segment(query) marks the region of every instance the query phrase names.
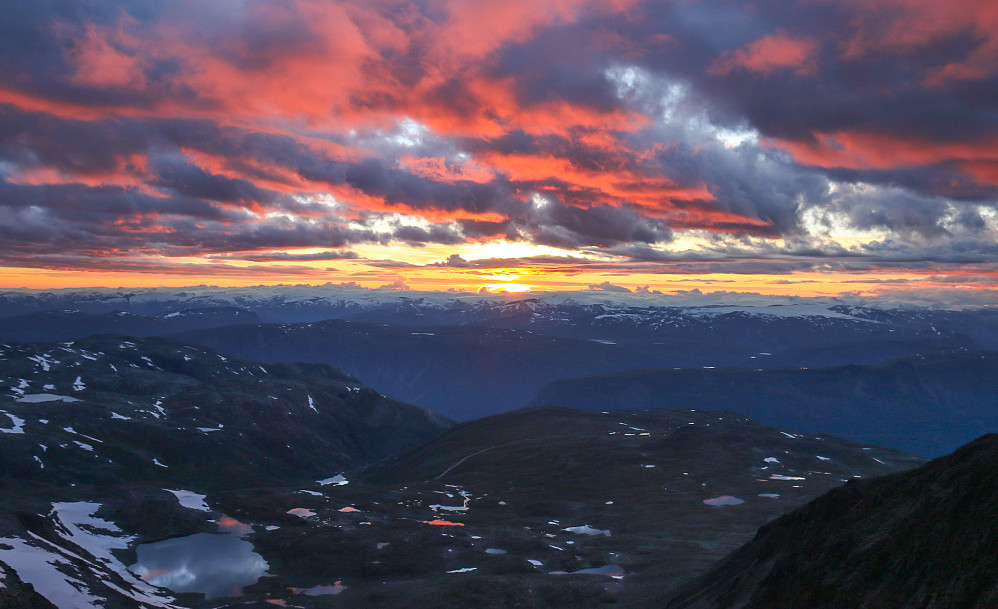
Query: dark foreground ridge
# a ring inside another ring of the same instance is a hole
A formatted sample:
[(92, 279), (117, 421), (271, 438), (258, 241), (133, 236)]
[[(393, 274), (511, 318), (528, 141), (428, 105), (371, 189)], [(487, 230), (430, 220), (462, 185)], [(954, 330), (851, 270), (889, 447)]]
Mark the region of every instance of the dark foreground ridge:
[(851, 482), (762, 528), (753, 540), (703, 575), (689, 584), (667, 604), (668, 609), (880, 609), (993, 609), (998, 603), (998, 434), (989, 434), (947, 456), (915, 470), (866, 481)]

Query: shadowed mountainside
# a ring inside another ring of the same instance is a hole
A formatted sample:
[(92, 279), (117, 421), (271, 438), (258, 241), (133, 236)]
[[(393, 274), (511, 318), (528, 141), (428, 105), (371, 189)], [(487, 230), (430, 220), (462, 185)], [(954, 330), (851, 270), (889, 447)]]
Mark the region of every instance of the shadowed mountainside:
[(320, 364), (280, 364), (263, 366), (171, 340), (129, 338), (109, 335), (86, 338), (72, 343), (0, 343), (0, 487), (131, 482), (137, 480), (178, 483), (195, 482), (203, 488), (226, 487), (308, 480), (363, 465), (424, 442), (442, 432), (450, 422), (432, 412), (388, 399), (342, 371)]
[(839, 609), (845, 607), (861, 609), (993, 609), (998, 604), (998, 457), (998, 434), (983, 437), (949, 455), (915, 470), (866, 481), (853, 481), (762, 528), (753, 540), (687, 586), (667, 604), (668, 609), (766, 609), (775, 608)]

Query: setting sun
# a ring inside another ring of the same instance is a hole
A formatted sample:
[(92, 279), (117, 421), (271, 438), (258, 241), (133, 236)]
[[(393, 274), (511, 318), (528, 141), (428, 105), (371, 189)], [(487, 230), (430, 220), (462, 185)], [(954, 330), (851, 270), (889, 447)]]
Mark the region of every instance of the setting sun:
[(531, 291), (531, 287), (524, 284), (492, 284), (484, 286), (488, 291), (493, 292), (524, 293)]

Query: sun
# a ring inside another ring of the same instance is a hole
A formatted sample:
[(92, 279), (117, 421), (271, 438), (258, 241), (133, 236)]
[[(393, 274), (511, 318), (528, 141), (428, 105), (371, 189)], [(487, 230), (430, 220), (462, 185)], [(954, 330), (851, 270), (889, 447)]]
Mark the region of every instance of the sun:
[(499, 292), (520, 293), (531, 292), (531, 286), (524, 284), (514, 284), (510, 283), (508, 284), (492, 284), (484, 286), (483, 287), (490, 292)]

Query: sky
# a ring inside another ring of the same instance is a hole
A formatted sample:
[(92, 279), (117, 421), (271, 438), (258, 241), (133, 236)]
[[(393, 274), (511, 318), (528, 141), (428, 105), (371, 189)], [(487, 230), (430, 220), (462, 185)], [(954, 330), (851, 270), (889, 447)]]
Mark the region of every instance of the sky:
[(998, 4), (991, 0), (417, 0), (212, 0), (41, 0), (11, 3), (0, 25), (0, 288), (326, 283), (425, 290), (735, 291), (805, 296), (917, 294), (931, 303), (998, 303)]

